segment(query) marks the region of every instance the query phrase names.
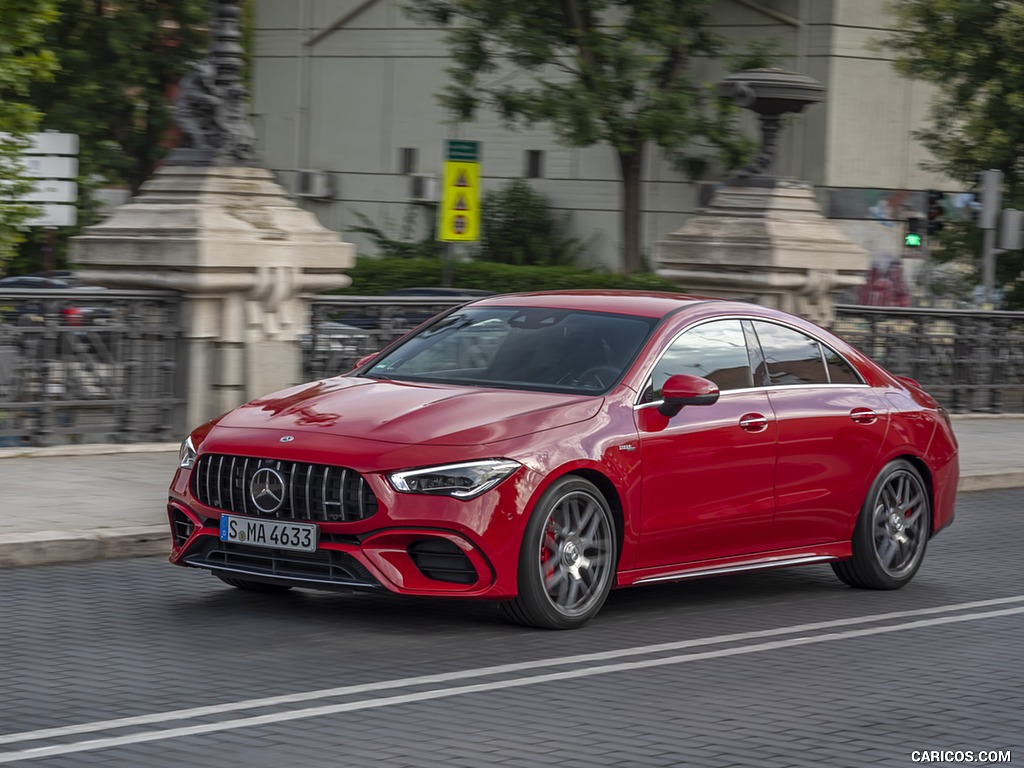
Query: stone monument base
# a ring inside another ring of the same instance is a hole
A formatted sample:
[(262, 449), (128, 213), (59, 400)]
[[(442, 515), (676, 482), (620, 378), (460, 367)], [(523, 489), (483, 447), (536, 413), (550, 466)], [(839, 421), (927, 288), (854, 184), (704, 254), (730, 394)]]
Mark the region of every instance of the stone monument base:
[(295, 205), (265, 168), (167, 165), (144, 185), (139, 195), (72, 241), (71, 259), (79, 268), (84, 282), (116, 288), (169, 289), (183, 294), (183, 337), (182, 373), (187, 380), (185, 426), (190, 428), (259, 395), (299, 383), (301, 367), (300, 335), (308, 329), (310, 298), (326, 290), (346, 286), (352, 281), (342, 270), (354, 264), (354, 247), (320, 224), (312, 214)]
[(719, 189), (708, 206), (676, 232), (656, 244), (654, 254), (658, 274), (697, 294), (751, 301), (800, 315), (820, 324), (828, 325), (834, 317), (834, 294), (862, 283), (869, 260), (867, 252), (844, 236), (834, 224), (822, 215), (810, 185), (796, 180), (756, 178), (731, 182)]

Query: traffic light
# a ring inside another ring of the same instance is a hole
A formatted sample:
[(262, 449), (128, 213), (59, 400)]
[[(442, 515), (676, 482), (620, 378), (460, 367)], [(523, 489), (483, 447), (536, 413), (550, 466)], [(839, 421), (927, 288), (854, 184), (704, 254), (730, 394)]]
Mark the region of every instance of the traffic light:
[(928, 223), (927, 228), (927, 232), (930, 237), (936, 235), (944, 228), (944, 223), (942, 219), (944, 212), (942, 202), (944, 198), (944, 192), (937, 190), (927, 190), (927, 217)]
[(920, 219), (916, 217), (906, 219), (907, 229), (905, 236), (905, 247), (918, 248), (922, 246), (922, 239), (920, 231)]

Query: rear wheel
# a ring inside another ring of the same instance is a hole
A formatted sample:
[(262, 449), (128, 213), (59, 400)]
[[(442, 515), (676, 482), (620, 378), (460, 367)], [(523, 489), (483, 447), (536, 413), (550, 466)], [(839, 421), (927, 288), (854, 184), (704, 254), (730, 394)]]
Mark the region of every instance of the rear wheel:
[(852, 558), (832, 564), (833, 570), (842, 581), (854, 587), (877, 589), (898, 589), (910, 581), (921, 565), (931, 531), (931, 511), (929, 495), (920, 474), (909, 461), (899, 459), (886, 465), (872, 484), (859, 516), (852, 539)]
[(556, 481), (545, 493), (533, 511), (526, 529), (519, 557), (518, 578), (519, 596), (501, 605), (507, 617), (516, 623), (548, 629), (572, 629), (583, 625), (597, 614), (610, 591), (614, 578), (617, 552), (615, 526), (607, 501), (593, 484), (579, 477), (570, 476)]
[(241, 590), (260, 593), (283, 593), (292, 589), (291, 585), (262, 582), (249, 580), (214, 572), (214, 575), (220, 580), (226, 584)]

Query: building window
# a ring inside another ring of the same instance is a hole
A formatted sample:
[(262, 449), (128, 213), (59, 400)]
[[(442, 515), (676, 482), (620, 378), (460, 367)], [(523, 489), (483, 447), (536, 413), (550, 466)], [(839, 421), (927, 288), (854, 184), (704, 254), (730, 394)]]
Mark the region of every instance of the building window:
[(527, 150), (526, 155), (526, 178), (543, 178), (544, 172), (543, 166), (544, 152), (541, 150)]
[(399, 165), (400, 173), (404, 175), (412, 174), (417, 172), (418, 150), (415, 148), (400, 148)]

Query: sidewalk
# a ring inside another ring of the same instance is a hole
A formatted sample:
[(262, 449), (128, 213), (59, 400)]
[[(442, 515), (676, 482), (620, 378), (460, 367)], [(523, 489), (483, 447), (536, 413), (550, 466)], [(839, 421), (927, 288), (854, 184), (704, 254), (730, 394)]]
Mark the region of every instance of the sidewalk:
[[(166, 519), (166, 489), (176, 469), (178, 444), (75, 446), (38, 449), (0, 449), (0, 488), (4, 489), (0, 513), (0, 567), (109, 558), (168, 554), (171, 540)], [(961, 492), (1024, 487), (1024, 415), (954, 416), (954, 427), (960, 444)]]

